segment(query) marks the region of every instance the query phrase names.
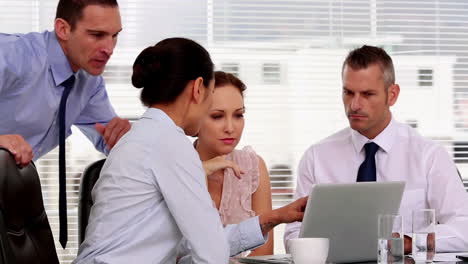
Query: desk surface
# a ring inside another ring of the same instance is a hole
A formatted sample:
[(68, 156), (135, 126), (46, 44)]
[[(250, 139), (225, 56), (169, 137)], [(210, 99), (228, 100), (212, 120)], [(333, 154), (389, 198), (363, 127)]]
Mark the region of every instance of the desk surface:
[[(434, 263), (448, 264), (449, 263), (464, 263), (468, 264), (468, 261), (464, 261), (456, 259), (454, 255), (461, 254), (468, 254), (468, 252), (466, 253), (440, 253), (436, 255)], [(276, 261), (278, 262), (264, 260), (260, 261), (259, 260), (255, 260), (249, 261), (239, 260), (239, 258), (231, 258), (229, 262), (229, 264), (233, 264), (254, 263), (288, 263), (293, 264), (293, 262), (281, 261)], [(407, 256), (405, 258), (405, 264), (415, 264), (415, 262), (411, 257)], [(283, 257), (286, 255), (274, 255), (279, 257)], [(360, 262), (363, 263), (378, 263), (376, 262)]]

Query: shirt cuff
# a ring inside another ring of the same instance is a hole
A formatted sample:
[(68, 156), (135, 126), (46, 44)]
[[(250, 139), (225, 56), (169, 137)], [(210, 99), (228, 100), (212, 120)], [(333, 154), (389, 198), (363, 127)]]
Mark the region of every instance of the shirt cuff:
[(253, 249), (262, 245), (267, 241), (268, 235), (263, 236), (260, 226), (259, 218), (257, 215), (256, 217), (250, 218), (240, 223), (239, 230), (240, 242), (241, 252)]

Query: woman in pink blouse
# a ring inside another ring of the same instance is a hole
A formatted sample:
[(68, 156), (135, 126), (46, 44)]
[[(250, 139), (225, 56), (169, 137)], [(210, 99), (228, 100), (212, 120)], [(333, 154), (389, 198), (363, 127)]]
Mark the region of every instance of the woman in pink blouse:
[[(209, 111), (209, 115), (203, 120), (195, 146), (203, 162), (207, 177), (208, 189), (212, 199), (218, 210), (223, 224), (236, 224), (244, 220), (272, 209), (271, 190), (269, 175), (264, 161), (249, 145), (240, 150), (235, 149), (241, 138), (244, 126), (244, 114), (245, 110), (243, 97), (243, 93), (246, 87), (238, 78), (231, 74), (217, 71), (215, 75), (215, 87), (213, 97), (213, 103)], [(273, 254), (273, 231), (270, 231), (268, 241), (262, 246), (252, 251), (250, 255), (264, 255)]]

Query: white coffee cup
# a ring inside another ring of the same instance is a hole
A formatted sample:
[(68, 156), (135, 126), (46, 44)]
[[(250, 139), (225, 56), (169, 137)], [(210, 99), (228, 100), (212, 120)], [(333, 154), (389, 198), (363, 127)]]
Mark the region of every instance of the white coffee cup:
[(329, 238), (297, 238), (289, 240), (288, 245), (289, 251), (295, 264), (325, 263), (327, 259), (329, 248)]

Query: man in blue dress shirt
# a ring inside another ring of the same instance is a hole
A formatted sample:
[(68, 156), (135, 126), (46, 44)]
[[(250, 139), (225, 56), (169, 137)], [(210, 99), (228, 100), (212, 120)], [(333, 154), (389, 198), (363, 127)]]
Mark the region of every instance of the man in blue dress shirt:
[(117, 42), (117, 37), (122, 28), (119, 10), (116, 0), (94, 0), (82, 1), (60, 0), (57, 9), (57, 13), (53, 32), (18, 34), (0, 34), (0, 146), (7, 149), (14, 154), (18, 165), (26, 165), (32, 160), (36, 160), (59, 145), (58, 109), (64, 89), (64, 82), (72, 77), (74, 81), (66, 104), (65, 125), (65, 138), (71, 134), (71, 126), (75, 125), (89, 138), (98, 150), (106, 154), (120, 138), (124, 134), (130, 129), (130, 121), (118, 118), (111, 105), (101, 76)]

